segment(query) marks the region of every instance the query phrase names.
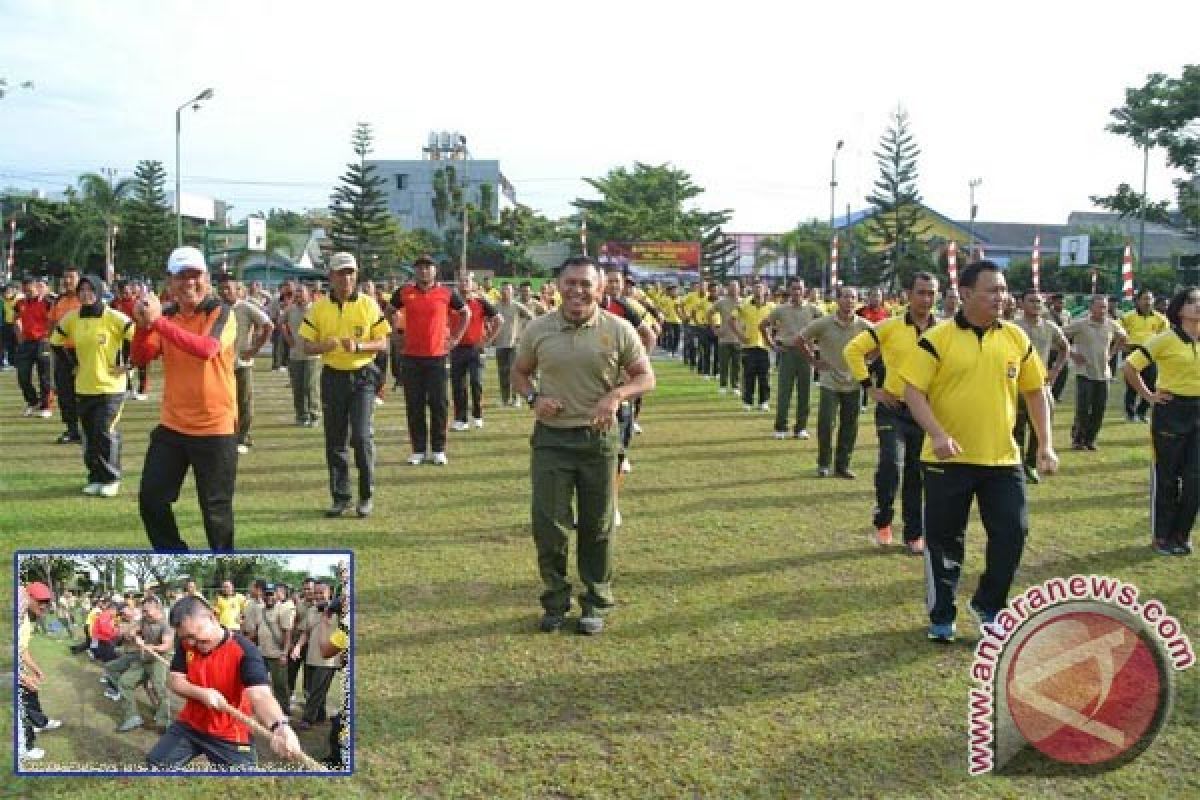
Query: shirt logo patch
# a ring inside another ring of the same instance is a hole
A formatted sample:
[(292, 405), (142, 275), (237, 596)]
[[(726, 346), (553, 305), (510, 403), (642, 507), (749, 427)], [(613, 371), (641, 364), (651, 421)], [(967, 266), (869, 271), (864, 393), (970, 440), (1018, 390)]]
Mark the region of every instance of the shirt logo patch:
[(354, 326), (354, 336), (359, 337), (363, 336), (365, 332), (364, 326)]
[(97, 337), (98, 344), (102, 346), (106, 345), (108, 342), (108, 337), (106, 332), (100, 332)]
[(1006, 374), (1008, 379), (1016, 379), (1018, 372), (1018, 368), (1016, 363), (1011, 361), (1007, 363), (1006, 370)]
[(607, 334), (603, 334), (599, 337), (600, 345), (606, 349), (612, 348), (614, 343), (612, 338)]

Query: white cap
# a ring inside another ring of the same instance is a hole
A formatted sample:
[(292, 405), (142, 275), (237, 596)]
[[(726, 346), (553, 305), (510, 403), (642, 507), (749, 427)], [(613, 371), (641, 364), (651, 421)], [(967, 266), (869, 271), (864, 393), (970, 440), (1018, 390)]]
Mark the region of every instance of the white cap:
[(175, 275), (185, 270), (192, 269), (207, 272), (207, 267), (203, 253), (195, 247), (186, 246), (173, 249), (167, 261), (167, 273)]
[(337, 252), (332, 255), (329, 264), (328, 272), (332, 273), (349, 269), (357, 270), (356, 260), (353, 254), (346, 252)]

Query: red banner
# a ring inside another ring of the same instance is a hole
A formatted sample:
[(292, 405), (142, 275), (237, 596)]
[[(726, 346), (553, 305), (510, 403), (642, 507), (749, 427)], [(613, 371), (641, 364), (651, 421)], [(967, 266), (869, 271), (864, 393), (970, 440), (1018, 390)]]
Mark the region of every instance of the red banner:
[(701, 245), (697, 242), (606, 242), (601, 247), (599, 261), (604, 264), (618, 264), (622, 266), (653, 270), (670, 270), (699, 271), (701, 258)]

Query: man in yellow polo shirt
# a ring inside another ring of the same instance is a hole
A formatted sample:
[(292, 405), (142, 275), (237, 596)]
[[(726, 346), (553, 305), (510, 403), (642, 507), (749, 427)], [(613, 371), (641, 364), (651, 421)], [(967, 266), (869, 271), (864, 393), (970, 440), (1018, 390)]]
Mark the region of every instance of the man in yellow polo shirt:
[(113, 497), (118, 493), (121, 474), (120, 458), (121, 434), (117, 428), (126, 394), (126, 367), (124, 357), (124, 345), (132, 341), (136, 329), (131, 319), (104, 303), (105, 284), (100, 278), (89, 275), (79, 279), (76, 291), (80, 306), (62, 317), (51, 332), (50, 342), (74, 366), (65, 372), (74, 383), (73, 394), (83, 442), (83, 460), (88, 472), (88, 482), (82, 493), (92, 496)]
[(946, 643), (955, 640), (955, 595), (965, 554), (965, 536), (972, 500), (977, 498), (988, 541), (984, 571), (970, 605), (981, 626), (991, 625), (1005, 604), (1028, 531), (1027, 499), (1020, 455), (1012, 433), (1017, 411), (1017, 394), (1023, 395), (1039, 443), (1038, 466), (1043, 475), (1053, 474), (1058, 467), (1050, 430), (1044, 366), (1021, 328), (1000, 318), (1008, 291), (1003, 272), (991, 261), (977, 261), (965, 266), (958, 281), (964, 304), (953, 320), (934, 326), (919, 340), (918, 347), (901, 365), (906, 404), (927, 435), (922, 454), (925, 501), (927, 607), (930, 621), (928, 639)]
[(741, 346), (742, 374), (742, 394), (743, 406), (746, 411), (752, 411), (755, 406), (755, 389), (757, 385), (758, 408), (764, 412), (769, 410), (770, 387), (769, 382), (770, 362), (768, 342), (762, 331), (762, 325), (769, 317), (775, 307), (768, 297), (768, 286), (760, 281), (754, 286), (750, 301), (738, 306), (732, 321), (733, 327)]
[(323, 364), (320, 381), (321, 401), (325, 421), (324, 432), (332, 505), (326, 512), (326, 517), (339, 517), (349, 508), (351, 500), (347, 441), (353, 448), (358, 477), (358, 517), (367, 517), (373, 510), (375, 452), (372, 421), (375, 393), (383, 377), (374, 361), (376, 354), (388, 349), (390, 328), (374, 297), (356, 291), (357, 263), (351, 253), (334, 253), (329, 262), (330, 295), (315, 302), (300, 327), (299, 333), (307, 353), (321, 355)]
[[(1151, 428), (1154, 450), (1154, 477), (1152, 485), (1152, 525), (1155, 551), (1164, 555), (1191, 555), (1190, 535), (1200, 506), (1200, 288), (1192, 286), (1179, 291), (1168, 304), (1166, 316), (1172, 328), (1137, 347), (1124, 366), (1125, 377), (1143, 399), (1154, 406)], [(1158, 367), (1157, 389), (1150, 389), (1142, 379), (1148, 366)]]
[[(921, 466), (920, 455), (925, 435), (904, 402), (904, 382), (899, 373), (900, 365), (916, 350), (919, 339), (935, 322), (932, 312), (938, 293), (938, 279), (926, 272), (917, 272), (912, 279), (908, 311), (904, 316), (885, 319), (874, 328), (858, 334), (844, 347), (843, 354), (852, 375), (876, 401), (875, 421), (879, 444), (879, 455), (875, 478), (876, 503), (872, 523), (876, 530), (875, 543), (881, 546), (891, 545), (896, 491), (902, 487), (903, 542), (911, 555), (919, 555), (924, 552)], [(869, 373), (867, 359), (874, 352), (879, 354), (879, 386), (875, 385)]]
[[(1138, 292), (1135, 301), (1135, 308), (1122, 316), (1120, 322), (1126, 333), (1126, 348), (1127, 354), (1134, 352), (1138, 346), (1143, 345), (1154, 337), (1167, 331), (1169, 327), (1168, 319), (1162, 314), (1154, 310), (1154, 293), (1144, 288)], [(1138, 393), (1131, 382), (1127, 381), (1124, 403), (1127, 422), (1147, 422), (1147, 415), (1150, 405), (1144, 398), (1139, 398)], [(1142, 380), (1152, 394), (1155, 390), (1157, 366), (1151, 361), (1142, 372)]]
[(245, 596), (235, 591), (233, 584), (229, 579), (222, 582), (220, 593), (216, 597), (213, 607), (221, 626), (231, 631), (241, 631), (241, 618), (246, 605), (246, 600)]

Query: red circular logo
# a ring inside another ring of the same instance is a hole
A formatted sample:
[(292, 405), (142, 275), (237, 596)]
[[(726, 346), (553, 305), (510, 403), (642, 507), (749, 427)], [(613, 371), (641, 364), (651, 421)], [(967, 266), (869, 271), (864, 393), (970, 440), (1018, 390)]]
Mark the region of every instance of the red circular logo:
[(1166, 675), (1152, 645), (1135, 629), (1114, 615), (1091, 610), (1062, 613), (1036, 627), (1020, 644), (1004, 679), (1011, 718), (1023, 737), (1043, 754), (1060, 762), (1095, 765), (1118, 759), (1154, 737), (1166, 712)]

